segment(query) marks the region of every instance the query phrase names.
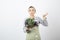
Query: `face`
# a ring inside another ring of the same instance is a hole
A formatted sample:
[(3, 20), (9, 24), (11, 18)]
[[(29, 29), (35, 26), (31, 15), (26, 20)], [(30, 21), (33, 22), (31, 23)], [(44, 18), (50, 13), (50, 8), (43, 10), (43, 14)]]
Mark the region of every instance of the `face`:
[(29, 11), (30, 16), (34, 16), (35, 12), (36, 12), (35, 9), (36, 8), (29, 8), (28, 13)]

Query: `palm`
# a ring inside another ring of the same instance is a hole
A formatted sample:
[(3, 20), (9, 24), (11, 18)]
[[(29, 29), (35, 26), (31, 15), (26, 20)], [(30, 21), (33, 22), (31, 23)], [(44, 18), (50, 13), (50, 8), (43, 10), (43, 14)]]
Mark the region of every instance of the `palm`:
[(45, 17), (49, 14), (47, 13), (42, 16)]
[(43, 15), (43, 19), (46, 19), (46, 16), (49, 14), (47, 13)]

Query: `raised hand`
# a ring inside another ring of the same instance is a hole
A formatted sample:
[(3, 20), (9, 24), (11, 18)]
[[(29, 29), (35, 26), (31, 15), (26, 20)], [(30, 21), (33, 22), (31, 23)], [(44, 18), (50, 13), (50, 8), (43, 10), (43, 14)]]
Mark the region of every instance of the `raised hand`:
[(43, 15), (43, 20), (45, 20), (47, 15), (49, 14), (47, 13)]

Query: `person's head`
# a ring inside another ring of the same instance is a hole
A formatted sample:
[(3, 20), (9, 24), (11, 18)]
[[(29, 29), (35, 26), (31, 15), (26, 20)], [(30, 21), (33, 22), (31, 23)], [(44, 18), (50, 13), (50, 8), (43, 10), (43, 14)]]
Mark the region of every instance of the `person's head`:
[(36, 11), (36, 9), (32, 6), (31, 5), (28, 9), (28, 11), (30, 15), (30, 16), (34, 16), (34, 15)]

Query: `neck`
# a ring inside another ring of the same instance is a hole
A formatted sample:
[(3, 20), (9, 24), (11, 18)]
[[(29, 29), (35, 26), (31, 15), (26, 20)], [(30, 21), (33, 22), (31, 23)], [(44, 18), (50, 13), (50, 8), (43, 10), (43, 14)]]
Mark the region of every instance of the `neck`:
[(32, 15), (34, 16), (30, 16), (31, 20), (32, 19), (36, 16)]

